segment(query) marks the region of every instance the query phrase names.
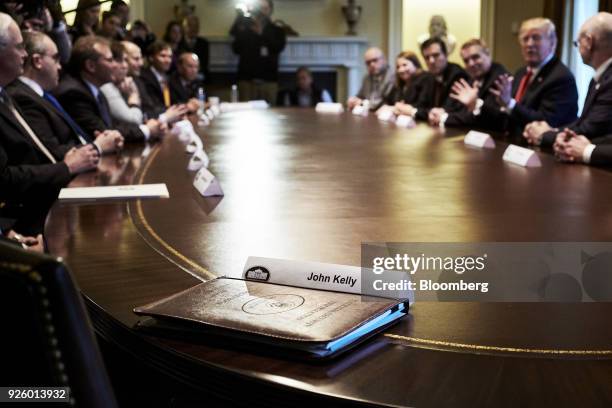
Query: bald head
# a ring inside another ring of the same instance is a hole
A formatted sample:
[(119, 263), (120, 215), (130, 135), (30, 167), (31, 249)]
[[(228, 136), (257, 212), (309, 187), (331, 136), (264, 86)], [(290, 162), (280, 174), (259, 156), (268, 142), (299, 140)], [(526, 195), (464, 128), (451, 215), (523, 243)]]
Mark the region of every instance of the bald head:
[(586, 20), (581, 27), (577, 41), (578, 45), (579, 51), (583, 59), (584, 63), (596, 68), (612, 56), (612, 13), (601, 12)]
[(381, 49), (376, 47), (372, 47), (367, 50), (364, 55), (364, 59), (369, 75), (378, 75), (386, 66), (386, 60), (384, 54)]
[(132, 42), (128, 41), (124, 41), (120, 43), (123, 45), (126, 57), (128, 64), (128, 74), (131, 76), (139, 76), (142, 67), (144, 63), (140, 47)]
[(186, 81), (190, 82), (194, 81), (197, 77), (199, 70), (199, 59), (197, 55), (189, 52), (181, 53), (178, 59), (177, 70), (181, 78)]

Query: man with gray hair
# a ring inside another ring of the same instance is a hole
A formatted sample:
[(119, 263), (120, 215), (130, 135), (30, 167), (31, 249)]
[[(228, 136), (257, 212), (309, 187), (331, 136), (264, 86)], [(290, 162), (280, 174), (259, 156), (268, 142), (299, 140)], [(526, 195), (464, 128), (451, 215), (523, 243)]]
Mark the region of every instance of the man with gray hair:
[(605, 12), (600, 12), (586, 21), (581, 27), (575, 44), (578, 48), (584, 63), (594, 68), (595, 72), (587, 94), (581, 117), (563, 130), (552, 129), (546, 124), (533, 124), (533, 128), (548, 126), (549, 130), (539, 136), (534, 129), (527, 131), (526, 137), (541, 138), (542, 144), (554, 142), (554, 148), (557, 156), (567, 161), (600, 164), (612, 164), (612, 97), (612, 14)]
[(355, 107), (362, 104), (364, 100), (368, 100), (370, 110), (376, 110), (382, 105), (384, 97), (390, 92), (394, 84), (395, 79), (392, 71), (388, 65), (384, 54), (380, 48), (372, 47), (367, 50), (364, 55), (364, 59), (367, 69), (367, 73), (363, 79), (362, 85), (357, 95), (349, 98), (347, 102), (348, 109), (351, 110)]
[[(499, 108), (505, 115), (507, 122), (505, 128), (513, 134), (521, 134), (526, 124), (535, 121), (546, 121), (552, 126), (560, 126), (570, 123), (576, 119), (577, 111), (577, 90), (574, 76), (564, 64), (554, 55), (557, 43), (557, 39), (554, 25), (548, 18), (534, 18), (523, 21), (519, 33), (519, 43), (526, 66), (519, 69), (513, 77), (506, 75), (500, 76), (491, 89), (492, 94), (496, 95)], [(498, 115), (499, 111), (488, 113)]]
[(62, 160), (57, 160), (27, 123), (13, 99), (7, 94), (5, 87), (22, 74), (24, 61), (27, 55), (25, 51), (22, 36), (16, 23), (8, 14), (0, 13), (0, 130), (0, 204), (0, 216), (18, 220), (14, 228), (19, 233), (35, 236), (41, 233), (48, 210), (55, 200), (60, 189), (68, 184), (73, 175), (96, 167), (99, 158), (95, 149), (89, 145), (78, 149), (74, 148), (67, 152)]

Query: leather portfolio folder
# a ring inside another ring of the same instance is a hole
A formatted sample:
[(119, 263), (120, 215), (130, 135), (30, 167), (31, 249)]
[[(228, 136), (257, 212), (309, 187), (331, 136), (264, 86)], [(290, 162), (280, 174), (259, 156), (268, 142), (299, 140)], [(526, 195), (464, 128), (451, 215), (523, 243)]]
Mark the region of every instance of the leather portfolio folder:
[(139, 323), (138, 328), (157, 334), (167, 333), (187, 339), (216, 339), (235, 340), (241, 343), (247, 342), (252, 345), (279, 348), (302, 357), (315, 358), (325, 358), (334, 356), (350, 348), (394, 323), (408, 313), (408, 302), (401, 300), (311, 289), (222, 277), (202, 283), (189, 289), (153, 303), (133, 309), (136, 314), (154, 317)]

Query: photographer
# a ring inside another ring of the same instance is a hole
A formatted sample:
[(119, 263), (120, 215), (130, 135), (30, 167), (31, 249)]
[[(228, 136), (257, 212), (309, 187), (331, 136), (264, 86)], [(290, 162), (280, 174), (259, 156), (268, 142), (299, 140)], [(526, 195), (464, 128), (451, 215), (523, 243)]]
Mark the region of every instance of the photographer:
[(251, 8), (245, 12), (241, 9), (237, 9), (238, 15), (230, 31), (234, 39), (232, 46), (234, 52), (239, 56), (238, 79), (238, 85), (241, 100), (265, 99), (271, 106), (275, 103), (278, 90), (278, 66), (279, 56), (286, 44), (286, 36), (283, 29), (271, 22), (270, 18), (273, 11), (273, 2), (269, 0), (257, 0)]

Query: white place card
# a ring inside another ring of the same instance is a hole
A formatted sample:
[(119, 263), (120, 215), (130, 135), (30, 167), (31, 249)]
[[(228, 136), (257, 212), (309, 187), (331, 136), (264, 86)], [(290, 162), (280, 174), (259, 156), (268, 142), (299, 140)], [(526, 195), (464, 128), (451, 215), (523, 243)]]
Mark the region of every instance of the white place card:
[(466, 134), (464, 140), (464, 144), (480, 148), (495, 148), (495, 143), (493, 139), (489, 134), (472, 130)]
[(212, 109), (207, 109), (205, 113), (209, 120), (212, 121), (215, 117), (215, 115)]
[(215, 104), (211, 101), (212, 105), (210, 109), (214, 115), (215, 116), (219, 116), (221, 112), (218, 104), (219, 103)]
[(219, 196), (223, 196), (224, 194), (218, 181), (214, 175), (203, 166), (196, 174), (193, 184), (200, 194), (205, 197)]
[[(263, 281), (275, 284), (349, 293), (362, 294), (362, 271), (361, 267), (313, 262), (288, 260), (272, 258), (256, 257), (251, 256), (247, 259), (240, 278), (247, 280)], [(406, 290), (400, 292), (400, 298), (409, 299), (412, 304), (414, 300), (414, 291)]]
[(369, 112), (369, 106), (362, 105), (358, 105), (354, 107), (352, 111), (352, 114), (358, 116), (368, 116)]
[(189, 153), (194, 153), (198, 150), (203, 150), (203, 144), (201, 140), (198, 136), (194, 134), (195, 136), (196, 137), (192, 137), (191, 141), (189, 143), (186, 147), (186, 152)]
[(315, 107), (315, 111), (319, 113), (343, 113), (344, 109), (341, 103), (323, 102), (318, 102)]
[(210, 160), (208, 156), (204, 150), (200, 149), (195, 152), (189, 162), (188, 167), (188, 171), (197, 171), (203, 167), (208, 168)]
[(379, 120), (393, 123), (394, 121), (395, 123), (395, 115), (391, 106), (383, 106), (378, 110), (376, 114)]
[(416, 124), (414, 120), (411, 116), (405, 115), (400, 115), (396, 118), (395, 124), (399, 127), (412, 128), (416, 126)]
[(125, 185), (113, 186), (80, 187), (72, 188), (61, 188), (58, 199), (61, 201), (82, 200), (87, 201), (91, 200), (108, 199), (143, 198), (169, 198), (169, 193), (165, 182), (158, 184)]
[(527, 167), (540, 167), (541, 163), (540, 159), (536, 153), (536, 152), (530, 149), (511, 144), (505, 151), (503, 156), (503, 160), (520, 166)]

